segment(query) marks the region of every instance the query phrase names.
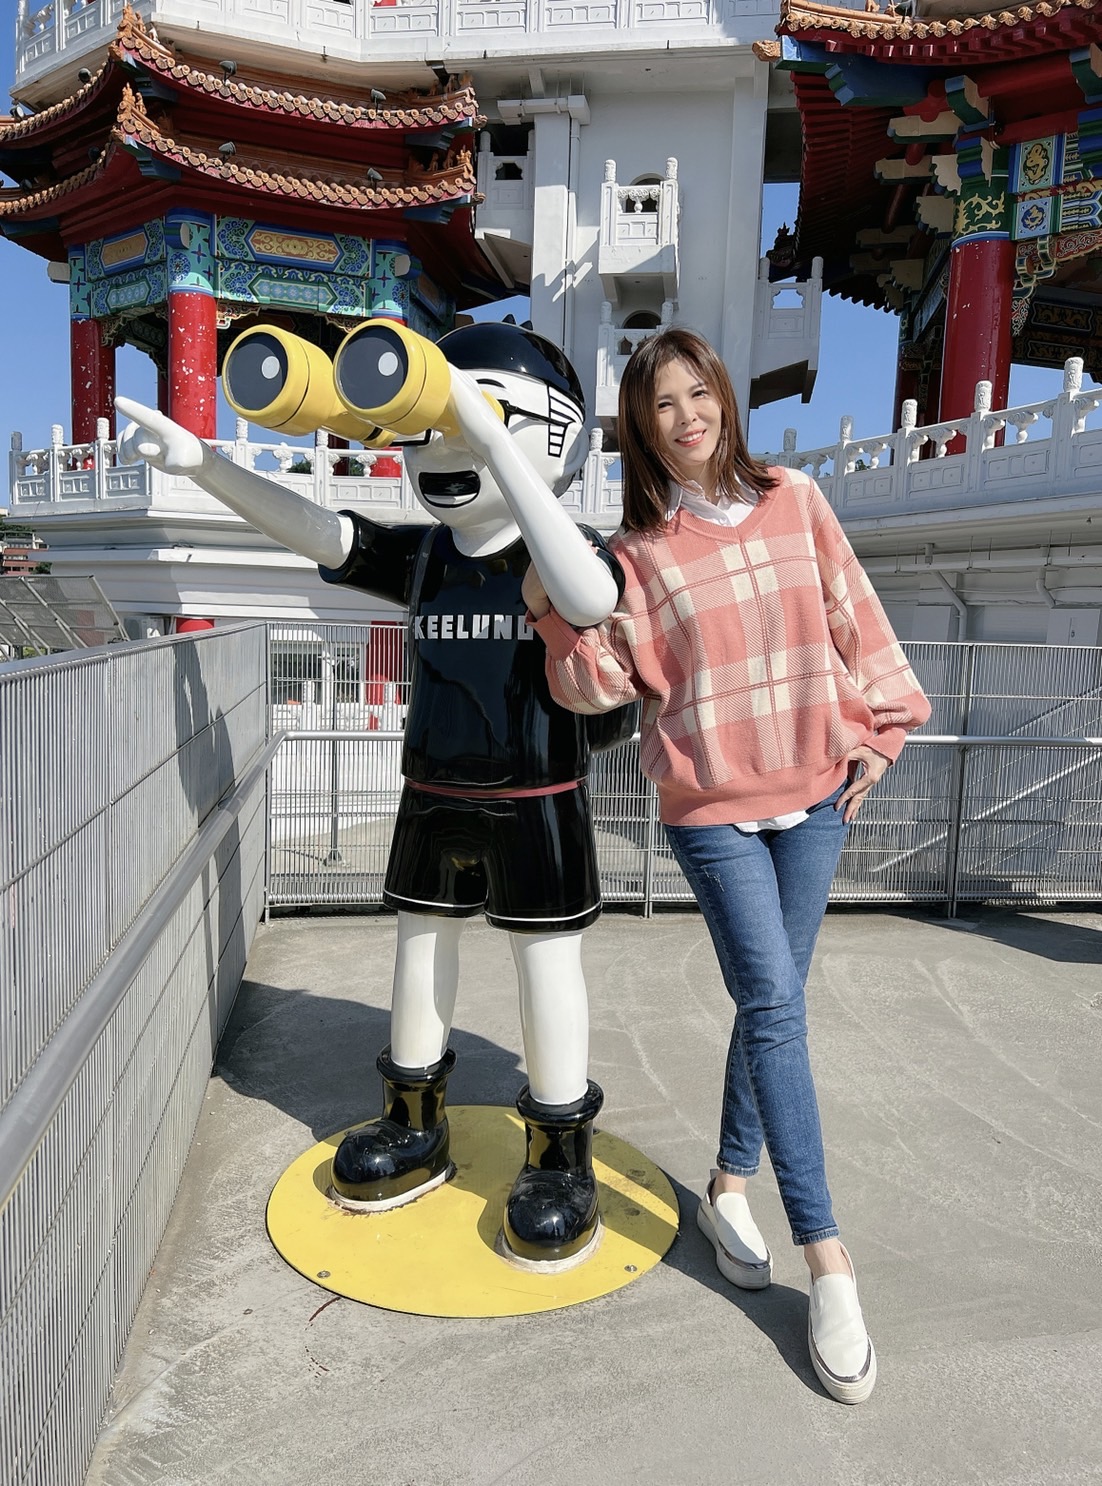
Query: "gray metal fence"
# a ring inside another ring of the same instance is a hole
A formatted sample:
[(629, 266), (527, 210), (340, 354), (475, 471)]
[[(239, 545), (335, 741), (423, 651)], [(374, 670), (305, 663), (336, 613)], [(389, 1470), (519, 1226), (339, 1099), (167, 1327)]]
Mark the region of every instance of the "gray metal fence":
[(252, 625), (134, 646), (117, 646), (0, 666), (0, 772), (5, 828), (0, 836), (0, 1017), (0, 1481), (63, 1486), (83, 1480), (118, 1362), (175, 1195), (220, 1033), (263, 905), (267, 746), (265, 627)]
[[(217, 1044), (263, 905), (287, 904), (378, 903), (398, 792), (402, 709), (401, 631), (392, 625), (298, 630), (246, 625), (191, 636), (0, 666), (0, 778), (5, 826), (0, 838), (0, 1483), (73, 1486), (82, 1479), (127, 1334), (173, 1201)], [(908, 653), (935, 706), (932, 721), (869, 800), (847, 847), (836, 885), (836, 900), (958, 902), (982, 898), (1034, 903), (1102, 897), (1102, 649), (914, 644)], [(644, 908), (690, 899), (661, 837), (653, 792), (639, 776), (634, 743), (595, 760), (591, 787), (606, 898)]]
[[(961, 901), (1047, 902), (1102, 899), (1099, 844), (1102, 814), (1102, 648), (912, 642), (904, 647), (934, 707), (930, 721), (867, 800), (843, 854), (831, 899), (837, 902), (926, 902), (947, 904), (952, 913)], [(268, 906), (378, 904), (400, 783), (400, 729), (403, 711), (401, 629), (383, 635), (378, 626), (322, 626), (272, 630), (273, 725), (288, 732), (273, 781)], [(691, 901), (691, 894), (663, 839), (653, 788), (640, 776), (636, 744), (596, 757), (590, 781), (604, 894), (608, 904), (654, 906)]]

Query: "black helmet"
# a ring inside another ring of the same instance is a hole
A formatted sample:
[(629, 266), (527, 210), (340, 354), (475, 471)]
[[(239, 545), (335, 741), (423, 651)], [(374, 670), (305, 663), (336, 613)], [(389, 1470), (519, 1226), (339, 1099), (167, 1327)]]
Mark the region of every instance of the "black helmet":
[(449, 332), (436, 343), (448, 362), (464, 370), (498, 369), (532, 377), (560, 390), (576, 402), (584, 420), (586, 409), (584, 394), (575, 370), (561, 349), (545, 338), (514, 323), (498, 322), (477, 322)]

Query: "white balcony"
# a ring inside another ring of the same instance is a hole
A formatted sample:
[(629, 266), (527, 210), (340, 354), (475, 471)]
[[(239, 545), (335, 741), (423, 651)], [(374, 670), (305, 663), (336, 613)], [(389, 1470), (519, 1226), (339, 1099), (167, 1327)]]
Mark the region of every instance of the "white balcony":
[(650, 286), (659, 291), (661, 298), (676, 301), (679, 275), (679, 202), (676, 159), (667, 159), (664, 177), (648, 177), (626, 185), (617, 182), (615, 161), (607, 159), (602, 187), (598, 270), (608, 301), (618, 305), (624, 287)]
[(617, 416), (620, 381), (628, 360), (636, 348), (660, 330), (667, 329), (672, 320), (673, 304), (668, 300), (663, 303), (661, 316), (656, 318), (658, 323), (644, 327), (625, 327), (612, 324), (612, 305), (606, 300), (602, 306), (597, 352), (597, 372), (595, 394), (595, 412), (606, 428), (611, 426), (610, 421)]
[(769, 282), (769, 260), (761, 259), (755, 295), (754, 330), (751, 364), (750, 406), (754, 408), (798, 393), (804, 403), (809, 402), (816, 377), (819, 350), (823, 260), (817, 257), (813, 261), (811, 278), (805, 281), (789, 282)]
[[(270, 56), (275, 50), (317, 56), (323, 48), (330, 59), (357, 63), (454, 61), (458, 68), (491, 55), (525, 58), (568, 52), (605, 58), (611, 51), (745, 46), (772, 34), (778, 11), (777, 0), (397, 0), (397, 4), (381, 0), (133, 0), (134, 8), (166, 38), (200, 33), (255, 43)], [(34, 0), (18, 0), (15, 63), (17, 89), (30, 88), (52, 70), (107, 44), (114, 32), (125, 0), (53, 0), (43, 7)]]
[(530, 282), (534, 199), (531, 155), (505, 156), (492, 153), (488, 134), (483, 134), (477, 159), (477, 190), (484, 198), (477, 208), (475, 218), (475, 236), (495, 265), (513, 285), (525, 286)]

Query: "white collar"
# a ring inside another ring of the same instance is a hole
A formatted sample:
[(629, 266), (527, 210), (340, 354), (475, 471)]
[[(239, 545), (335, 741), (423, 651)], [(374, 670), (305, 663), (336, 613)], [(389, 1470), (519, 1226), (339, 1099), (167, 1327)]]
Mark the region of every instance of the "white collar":
[[(721, 492), (715, 502), (709, 501), (698, 482), (692, 481), (681, 483), (671, 479), (668, 490), (667, 521), (671, 520), (678, 510), (683, 508), (692, 514), (715, 524), (735, 526), (747, 516), (755, 503), (747, 498), (734, 499)], [(740, 497), (747, 493), (745, 486), (740, 484)]]

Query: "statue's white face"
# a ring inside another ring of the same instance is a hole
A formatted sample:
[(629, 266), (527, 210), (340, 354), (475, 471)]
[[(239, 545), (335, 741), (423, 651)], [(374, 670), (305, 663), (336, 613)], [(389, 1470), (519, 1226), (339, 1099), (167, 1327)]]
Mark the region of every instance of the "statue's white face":
[[(508, 431), (533, 468), (557, 496), (564, 491), (584, 460), (587, 444), (582, 411), (570, 398), (536, 377), (489, 368), (470, 370), (468, 374), (504, 407)], [(406, 442), (403, 451), (410, 480), (419, 501), (431, 515), (455, 530), (476, 526), (484, 528), (498, 520), (503, 527), (512, 524), (512, 514), (491, 470), (458, 439), (431, 432), (423, 442)]]

